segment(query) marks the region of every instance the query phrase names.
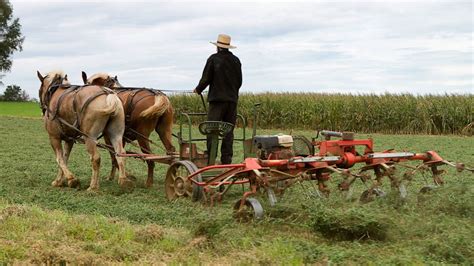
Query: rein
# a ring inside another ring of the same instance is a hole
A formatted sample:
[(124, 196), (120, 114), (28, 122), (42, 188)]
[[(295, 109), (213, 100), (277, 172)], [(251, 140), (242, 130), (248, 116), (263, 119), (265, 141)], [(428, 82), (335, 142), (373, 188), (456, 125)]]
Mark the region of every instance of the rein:
[(167, 92), (180, 93), (194, 93), (193, 91), (189, 90), (172, 90), (162, 89), (158, 89), (143, 87), (119, 87), (115, 89), (118, 90), (139, 90), (143, 89), (153, 91)]

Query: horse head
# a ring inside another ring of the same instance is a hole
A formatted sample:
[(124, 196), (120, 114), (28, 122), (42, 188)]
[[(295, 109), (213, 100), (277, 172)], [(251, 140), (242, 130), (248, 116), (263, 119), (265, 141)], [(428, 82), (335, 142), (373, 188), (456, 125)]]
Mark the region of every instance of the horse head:
[(37, 75), (41, 83), (39, 90), (39, 98), (42, 111), (44, 116), (44, 114), (48, 107), (50, 98), (52, 93), (56, 89), (62, 85), (70, 85), (66, 74), (61, 71), (53, 71), (49, 72), (46, 76), (42, 76), (42, 74), (37, 70)]
[(106, 73), (97, 73), (93, 75), (89, 78), (87, 78), (87, 74), (83, 71), (82, 72), (82, 76), (84, 84), (89, 85), (95, 85), (107, 87), (111, 89), (113, 89), (123, 87), (118, 80), (117, 76), (113, 77)]

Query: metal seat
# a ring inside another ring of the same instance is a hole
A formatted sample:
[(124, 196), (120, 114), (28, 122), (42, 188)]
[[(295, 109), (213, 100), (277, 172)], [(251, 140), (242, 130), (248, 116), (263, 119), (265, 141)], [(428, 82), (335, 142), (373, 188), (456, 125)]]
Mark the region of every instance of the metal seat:
[(231, 131), (233, 130), (234, 126), (233, 124), (227, 122), (217, 121), (207, 121), (200, 123), (198, 128), (199, 128), (200, 133), (207, 136), (208, 135), (212, 135), (214, 134), (223, 137)]

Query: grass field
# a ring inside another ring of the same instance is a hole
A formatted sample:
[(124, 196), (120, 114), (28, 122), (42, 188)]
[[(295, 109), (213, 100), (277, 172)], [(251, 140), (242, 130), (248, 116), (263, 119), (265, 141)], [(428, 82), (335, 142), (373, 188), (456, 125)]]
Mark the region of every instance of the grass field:
[(35, 117), (39, 118), (42, 115), (39, 103), (29, 102), (0, 102), (0, 115), (5, 116), (12, 116), (31, 117)]
[[(474, 259), (474, 187), (474, 176), (466, 172), (458, 173), (450, 168), (445, 176), (446, 184), (432, 193), (421, 195), (416, 192), (425, 183), (420, 175), (408, 186), (409, 198), (402, 202), (393, 191), (386, 197), (367, 204), (361, 204), (356, 200), (365, 187), (361, 184), (356, 184), (350, 201), (335, 191), (337, 182), (332, 182), (333, 193), (327, 200), (311, 196), (309, 184), (296, 185), (288, 190), (275, 207), (270, 207), (264, 195), (260, 197), (265, 209), (265, 219), (248, 223), (239, 223), (232, 218), (232, 205), (241, 195), (240, 189), (234, 189), (220, 205), (210, 208), (183, 198), (169, 203), (164, 194), (164, 177), (167, 167), (159, 164), (155, 169), (155, 186), (149, 190), (143, 187), (146, 176), (146, 165), (138, 160), (127, 159), (127, 169), (137, 177), (137, 187), (131, 194), (120, 190), (116, 182), (101, 180), (99, 193), (86, 192), (91, 173), (88, 155), (82, 145), (76, 145), (72, 153), (69, 166), (82, 183), (81, 189), (53, 188), (50, 184), (55, 177), (57, 168), (41, 119), (8, 116), (1, 104), (0, 111), (0, 248), (0, 262), (45, 264), (49, 263), (100, 264), (104, 263), (231, 264), (392, 264), (470, 264)], [(393, 135), (370, 134), (358, 137), (372, 137), (378, 151), (391, 148), (421, 152), (433, 149), (447, 159), (474, 165), (474, 137), (457, 136)], [(107, 176), (110, 165), (108, 155), (102, 151), (101, 177)], [(301, 134), (311, 137), (315, 132), (294, 130), (292, 134)], [(277, 133), (283, 130), (265, 130), (258, 133)], [(242, 151), (239, 145), (236, 149), (237, 156)], [(387, 183), (383, 190), (391, 192)], [(157, 153), (162, 153), (161, 149), (154, 148)]]

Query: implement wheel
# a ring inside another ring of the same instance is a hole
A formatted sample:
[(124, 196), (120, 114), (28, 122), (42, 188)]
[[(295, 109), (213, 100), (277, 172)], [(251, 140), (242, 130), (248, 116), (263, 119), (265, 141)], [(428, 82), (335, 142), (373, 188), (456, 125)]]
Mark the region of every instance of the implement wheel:
[[(193, 182), (192, 187), (192, 201), (197, 202), (195, 201), (200, 201), (203, 197), (203, 187), (195, 184)], [(196, 176), (195, 176), (194, 180), (198, 182), (202, 182), (202, 178), (200, 174)]]
[[(165, 181), (165, 185), (166, 195), (169, 200), (175, 199), (179, 197), (190, 197), (195, 198), (194, 194), (196, 193), (199, 194), (199, 192), (194, 192), (194, 186), (192, 182), (188, 180), (188, 176), (199, 170), (196, 165), (190, 161), (185, 160), (183, 161), (178, 161), (170, 165), (167, 172)], [(199, 181), (203, 178), (199, 175), (195, 176), (195, 180)], [(202, 187), (200, 187), (201, 194), (202, 196)]]
[(262, 206), (258, 200), (254, 198), (247, 198), (245, 202), (241, 208), (241, 200), (239, 199), (234, 205), (234, 217), (240, 221), (245, 222), (255, 219), (258, 220), (263, 218), (264, 211)]
[(305, 156), (313, 155), (313, 147), (311, 143), (306, 137), (297, 135), (298, 136), (292, 136), (293, 138), (293, 144), (292, 148), (295, 155), (298, 156), (302, 156), (307, 157)]

